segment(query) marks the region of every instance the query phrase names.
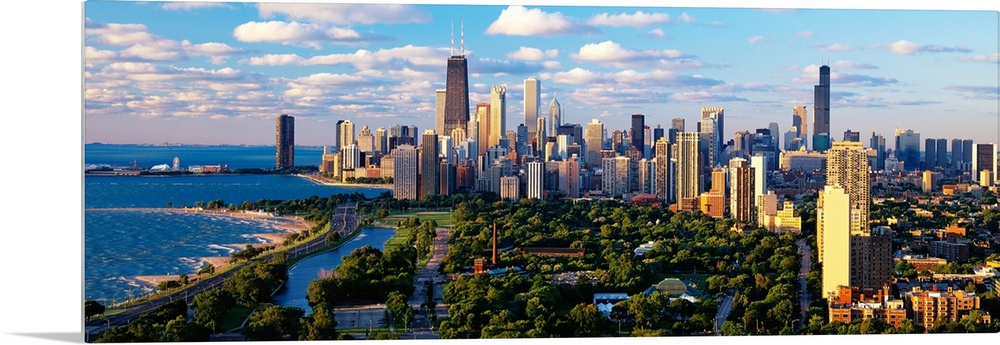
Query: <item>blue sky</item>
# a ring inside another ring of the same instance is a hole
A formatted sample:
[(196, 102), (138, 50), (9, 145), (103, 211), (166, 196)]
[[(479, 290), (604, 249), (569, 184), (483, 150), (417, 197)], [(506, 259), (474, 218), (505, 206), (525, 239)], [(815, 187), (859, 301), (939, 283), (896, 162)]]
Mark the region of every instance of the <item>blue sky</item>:
[(792, 10), (719, 8), (409, 5), (105, 2), (84, 3), (84, 142), (137, 143), (273, 144), (273, 120), (281, 112), (295, 116), (297, 145), (332, 145), (335, 121), (345, 119), (373, 128), (409, 123), (422, 129), (433, 128), (434, 89), (443, 88), (453, 24), (455, 50), (459, 50), (462, 25), (470, 73), (470, 101), (487, 102), (490, 84), (507, 84), (507, 130), (523, 122), (522, 80), (533, 75), (541, 80), (543, 112), (555, 94), (564, 109), (564, 122), (585, 124), (597, 117), (610, 130), (627, 128), (629, 114), (644, 113), (647, 124), (668, 126), (673, 117), (685, 118), (691, 131), (702, 107), (725, 107), (727, 138), (738, 130), (753, 130), (777, 121), (782, 135), (791, 124), (792, 106), (805, 105), (811, 109), (819, 65), (832, 66), (831, 136), (838, 141), (845, 129), (859, 130), (866, 139), (873, 129), (891, 141), (894, 128), (911, 128), (925, 138), (970, 138), (978, 142), (998, 142), (998, 97), (998, 12), (992, 11), (895, 10)]

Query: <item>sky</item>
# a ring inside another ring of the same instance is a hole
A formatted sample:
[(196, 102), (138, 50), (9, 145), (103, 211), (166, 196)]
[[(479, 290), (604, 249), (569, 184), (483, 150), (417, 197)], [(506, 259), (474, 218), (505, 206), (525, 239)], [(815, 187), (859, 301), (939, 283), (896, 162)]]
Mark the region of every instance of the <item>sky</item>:
[(807, 105), (812, 129), (813, 86), (818, 83), (819, 65), (832, 66), (831, 138), (841, 140), (845, 129), (860, 131), (864, 143), (874, 130), (886, 137), (890, 149), (895, 128), (910, 128), (925, 138), (967, 138), (979, 142), (999, 142), (1000, 66), (997, 11), (792, 9), (482, 5), (111, 2), (84, 2), (83, 63), (84, 142), (274, 145), (274, 119), (281, 113), (296, 117), (296, 145), (333, 145), (336, 120), (346, 119), (372, 130), (397, 124), (416, 125), (421, 131), (434, 127), (434, 89), (445, 88), (446, 62), (453, 49), (468, 58), (471, 106), (489, 99), (490, 85), (506, 84), (508, 131), (523, 123), (523, 80), (534, 75), (540, 80), (542, 113), (555, 96), (563, 108), (563, 122), (585, 124), (597, 118), (609, 131), (628, 128), (630, 114), (643, 113), (649, 126), (669, 127), (671, 118), (684, 118), (691, 132), (703, 106), (725, 108), (725, 138), (776, 122), (782, 135), (790, 128), (793, 106)]

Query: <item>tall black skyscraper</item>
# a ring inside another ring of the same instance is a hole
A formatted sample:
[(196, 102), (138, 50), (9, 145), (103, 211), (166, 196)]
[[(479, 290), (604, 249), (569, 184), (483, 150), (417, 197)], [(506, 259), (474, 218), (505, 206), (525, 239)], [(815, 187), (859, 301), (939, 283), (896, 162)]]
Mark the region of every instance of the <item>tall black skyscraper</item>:
[(631, 118), (632, 123), (631, 132), (630, 130), (632, 146), (636, 148), (639, 152), (643, 152), (644, 146), (644, 133), (645, 135), (644, 126), (644, 114), (633, 114)]
[(457, 55), (454, 54), (454, 47), (452, 41), (452, 56), (448, 59), (445, 98), (444, 121), (444, 133), (437, 133), (440, 135), (451, 135), (452, 130), (459, 128), (467, 130), (468, 119), (470, 115), (468, 93), (468, 70), (467, 61), (464, 56), (464, 28), (463, 28), (461, 53)]
[(276, 169), (288, 168), (294, 166), (294, 117), (283, 114), (276, 119)]
[(440, 172), (438, 144), (438, 136), (431, 131), (424, 133), (420, 153), (420, 197), (423, 199), (430, 195), (438, 195), (440, 191)]
[(819, 151), (824, 151), (829, 148), (830, 122), (830, 67), (825, 65), (820, 67), (819, 84), (814, 86), (814, 137), (825, 134), (826, 135), (825, 142), (821, 142), (819, 147), (814, 140), (814, 150)]

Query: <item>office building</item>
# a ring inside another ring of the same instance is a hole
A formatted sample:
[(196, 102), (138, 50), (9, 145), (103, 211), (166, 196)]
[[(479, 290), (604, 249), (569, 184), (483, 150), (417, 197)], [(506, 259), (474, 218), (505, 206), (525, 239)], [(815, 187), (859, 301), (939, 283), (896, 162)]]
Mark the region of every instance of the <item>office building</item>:
[(445, 132), (445, 119), (446, 97), (446, 89), (437, 89), (435, 92), (435, 132), (444, 134), (449, 132)]
[(352, 144), (344, 146), (342, 150), (340, 151), (341, 157), (342, 168), (346, 170), (353, 170), (357, 168), (362, 166), (361, 157), (361, 153), (360, 149), (358, 145)]
[(528, 135), (529, 139), (534, 140), (537, 132), (537, 121), (541, 104), (540, 103), (540, 81), (535, 77), (530, 77), (523, 80), (524, 114), (524, 124), (527, 128)]
[[(991, 143), (987, 144), (974, 144), (973, 154), (971, 158), (972, 166), (972, 175), (973, 180), (987, 186), (992, 185), (991, 182), (997, 181), (997, 148), (995, 144)], [(985, 175), (989, 179), (983, 179)], [(984, 175), (984, 171), (988, 171)]]
[(371, 132), (367, 125), (361, 127), (362, 128), (357, 138), (357, 145), (360, 151), (365, 154), (369, 157), (373, 156), (375, 152), (375, 136)]
[[(452, 56), (448, 59), (447, 66), (444, 115), (444, 127), (440, 133), (449, 133), (456, 128), (467, 128), (469, 115), (468, 80), (468, 70), (467, 61), (464, 55), (464, 43), (463, 48), (460, 54), (456, 55), (452, 51)], [(416, 132), (412, 135), (416, 136)]]
[(961, 169), (962, 163), (964, 162), (963, 141), (962, 139), (953, 139), (951, 143), (952, 145), (951, 158), (950, 163), (950, 167), (957, 169)]
[(711, 174), (711, 189), (707, 192), (700, 194), (700, 208), (702, 212), (709, 216), (719, 219), (723, 218), (726, 206), (725, 201), (726, 173), (724, 169), (718, 168), (714, 168)]
[(396, 200), (418, 200), (418, 182), (419, 178), (418, 171), (418, 151), (416, 147), (407, 144), (398, 146), (392, 151), (393, 169), (393, 194)]
[(730, 217), (739, 221), (749, 224), (756, 221), (756, 218), (753, 211), (754, 205), (755, 182), (754, 169), (744, 158), (734, 158), (729, 161), (730, 177), (729, 189), (730, 207)]
[[(437, 135), (432, 130), (428, 130), (423, 135), (422, 143), (420, 153), (420, 198), (425, 199), (429, 196), (439, 194), (440, 188), (439, 161), (438, 140)], [(397, 167), (400, 162), (396, 161)]]
[(685, 126), (685, 119), (681, 118), (673, 118), (671, 121), (671, 128), (676, 129), (678, 133), (680, 132), (684, 132), (686, 131)]
[(703, 117), (699, 123), (699, 133), (701, 138), (702, 144), (701, 148), (702, 156), (705, 160), (705, 166), (712, 168), (720, 165), (719, 157), (721, 153), (721, 138), (717, 118), (711, 114), (707, 117)]
[(631, 140), (632, 146), (639, 150), (640, 152), (644, 152), (645, 142), (645, 134), (644, 130), (645, 126), (645, 118), (643, 114), (632, 114), (631, 117)]
[(850, 233), (860, 233), (868, 230), (868, 222), (871, 199), (871, 181), (867, 153), (861, 144), (856, 142), (836, 142), (827, 153), (827, 185), (841, 186), (851, 197), (851, 208), (852, 216)]
[[(506, 132), (506, 96), (505, 86), (501, 85), (495, 85), (491, 87), (490, 100), (490, 113), (488, 126), (488, 146), (493, 146), (498, 145)], [(482, 123), (478, 124), (482, 127)]]
[[(817, 226), (828, 231), (817, 233), (817, 245), (820, 249), (820, 261), (822, 265), (822, 296), (816, 296), (821, 298), (838, 293), (838, 286), (851, 286), (850, 257), (850, 231), (852, 219), (850, 194), (841, 186), (828, 184), (825, 188), (820, 197), (823, 203), (823, 207), (817, 215)], [(823, 260), (824, 255), (831, 259)]]
[(856, 142), (860, 142), (860, 132), (848, 129), (844, 132), (843, 141)]
[[(814, 86), (814, 123), (813, 128), (814, 140), (813, 149), (821, 152), (825, 151), (829, 148), (830, 120), (830, 66), (822, 65), (819, 71), (819, 84)], [(814, 139), (821, 139), (819, 143)]]
[(933, 170), (936, 166), (937, 153), (936, 150), (937, 146), (936, 143), (937, 139), (927, 138), (925, 140), (924, 153), (924, 157), (922, 167), (925, 170)]
[(904, 169), (910, 171), (918, 169), (921, 167), (920, 152), (920, 134), (914, 132), (910, 129), (903, 130), (897, 128), (895, 131), (895, 151), (897, 160), (902, 161)]
[(549, 106), (548, 125), (547, 131), (550, 136), (554, 136), (557, 131), (558, 127), (562, 125), (562, 116), (561, 105), (554, 96)]
[(653, 192), (654, 176), (654, 165), (652, 160), (644, 158), (638, 161), (638, 189), (634, 192), (642, 194), (650, 194)]
[(375, 144), (375, 150), (378, 154), (383, 155), (388, 153), (387, 140), (387, 132), (384, 127), (380, 127), (376, 129), (374, 138)]
[(355, 143), (355, 128), (354, 123), (349, 120), (344, 120), (339, 126), (339, 133), (340, 137), (338, 139), (338, 148), (342, 149), (347, 146)]
[[(490, 145), (490, 133), (491, 111), (491, 107), (490, 103), (478, 103), (476, 110), (476, 125), (478, 129), (477, 141), (479, 145), (478, 150), (481, 154), (487, 152), (487, 149), (495, 144)], [(500, 141), (498, 137), (497, 142)]]
[(587, 126), (584, 139), (587, 147), (585, 158), (584, 160), (587, 164), (596, 166), (600, 160), (600, 152), (602, 148), (604, 131), (604, 126), (598, 119), (594, 119)]
[(767, 175), (768, 171), (767, 166), (767, 160), (765, 156), (759, 155), (755, 155), (750, 158), (750, 165), (753, 171), (754, 186), (753, 191), (753, 200), (755, 200), (766, 193), (767, 189)]
[[(534, 150), (537, 152), (545, 152), (545, 145), (547, 138), (546, 118), (543, 116), (538, 118), (536, 124), (536, 130), (534, 142), (535, 142), (535, 146)], [(544, 161), (546, 159), (543, 154), (535, 154), (538, 156)]]
[(571, 157), (568, 159), (558, 162), (558, 188), (567, 198), (580, 198), (580, 167), (578, 159), (575, 157)]
[(947, 139), (941, 138), (936, 140), (936, 167), (945, 168), (949, 166), (948, 162), (947, 153)]
[(886, 147), (885, 138), (881, 134), (877, 134), (873, 129), (869, 145), (869, 149), (870, 148), (876, 151), (875, 164), (872, 168), (876, 171), (881, 171), (885, 169), (885, 165), (884, 162), (886, 158)]
[(793, 106), (793, 112), (792, 125), (795, 129), (796, 137), (802, 139), (802, 145), (806, 147), (806, 143), (808, 135), (808, 111), (806, 106), (800, 106)]
[(439, 164), (439, 194), (446, 196), (454, 194), (457, 186), (456, 166), (448, 161), (442, 160)]
[(500, 198), (504, 199), (513, 200), (519, 200), (519, 178), (515, 176), (504, 176), (500, 178)]
[(276, 170), (279, 170), (292, 167), (294, 166), (294, 117), (283, 114), (276, 118)]

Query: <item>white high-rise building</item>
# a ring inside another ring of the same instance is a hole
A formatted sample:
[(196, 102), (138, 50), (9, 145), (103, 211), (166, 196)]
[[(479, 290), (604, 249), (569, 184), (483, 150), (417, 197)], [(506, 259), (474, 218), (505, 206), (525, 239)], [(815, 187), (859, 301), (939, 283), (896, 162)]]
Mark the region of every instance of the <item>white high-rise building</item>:
[(537, 160), (527, 163), (527, 197), (530, 198), (542, 199), (544, 197), (545, 163), (542, 161)]
[(500, 197), (503, 199), (515, 200), (519, 199), (519, 178), (516, 176), (504, 176), (500, 178)]
[(757, 198), (765, 194), (767, 190), (767, 182), (766, 178), (767, 174), (767, 157), (765, 156), (755, 155), (750, 158), (750, 165), (753, 170), (754, 175), (753, 177), (754, 181), (753, 200), (757, 200)]
[(506, 127), (505, 123), (506, 119), (506, 103), (505, 94), (506, 96), (505, 86), (501, 85), (495, 85), (491, 88), (490, 101), (489, 132), (489, 146), (494, 146), (499, 144), (506, 132)]
[(602, 161), (603, 170), (602, 183), (602, 189), (604, 193), (610, 197), (620, 197), (630, 192), (629, 188), (630, 180), (629, 158), (622, 156), (604, 158)]
[(355, 127), (353, 123), (349, 120), (344, 120), (340, 125), (340, 138), (338, 138), (338, 148), (342, 150), (344, 148), (348, 145), (354, 144), (355, 140)]
[(375, 150), (375, 136), (372, 134), (367, 125), (363, 125), (361, 130), (358, 136), (357, 140), (357, 144), (361, 152), (362, 152), (370, 156), (374, 154)]
[(341, 158), (343, 169), (355, 169), (361, 166), (362, 164), (360, 157), (361, 150), (358, 145), (352, 144), (344, 146), (341, 152), (342, 157)]
[[(453, 142), (451, 136), (441, 135), (438, 138), (438, 151), (441, 156), (444, 160), (446, 162), (453, 165), (457, 163), (454, 152)], [(457, 127), (455, 130), (459, 130)]]

